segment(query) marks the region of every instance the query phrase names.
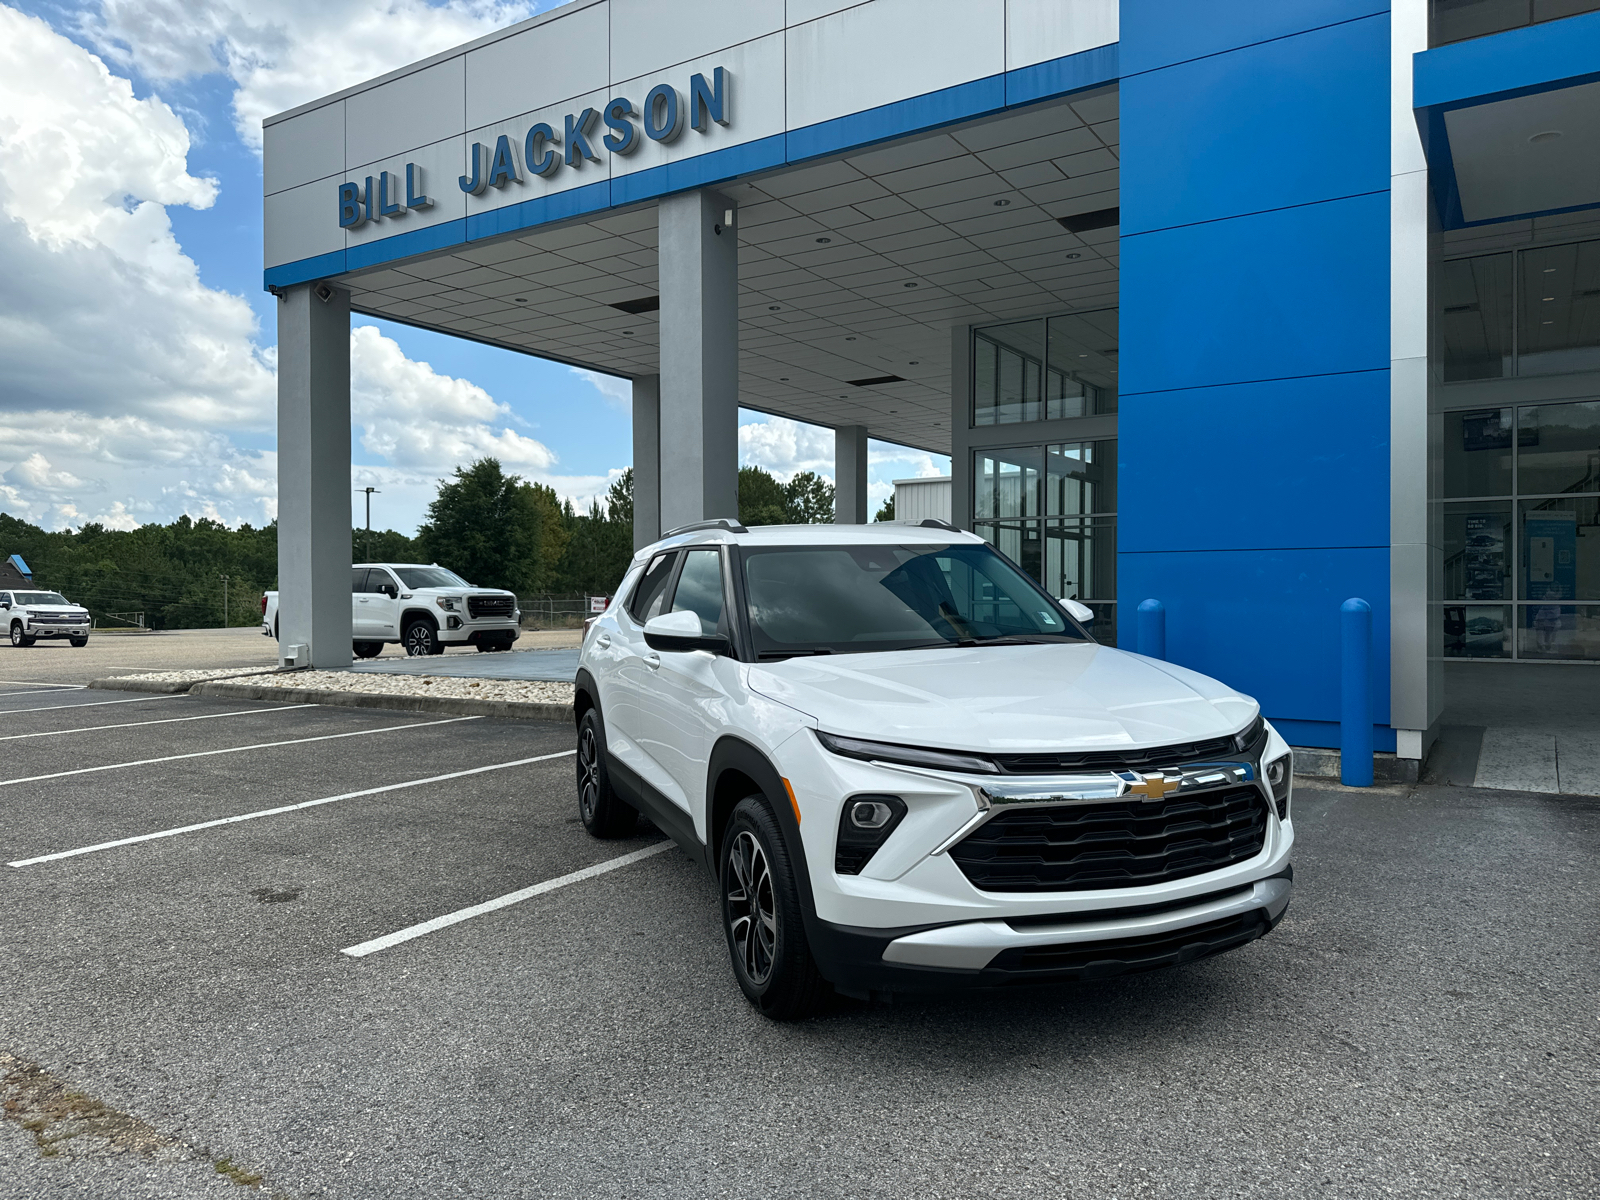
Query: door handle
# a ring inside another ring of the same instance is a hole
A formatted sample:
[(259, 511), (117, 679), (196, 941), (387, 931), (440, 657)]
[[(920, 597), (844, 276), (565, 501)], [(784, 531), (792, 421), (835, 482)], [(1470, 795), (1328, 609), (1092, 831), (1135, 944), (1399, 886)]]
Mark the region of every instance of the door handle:
[(652, 653), (644, 656), (644, 662), (651, 670), (655, 670), (659, 668), (661, 661), (659, 654)]
[(598, 648), (603, 649), (609, 648), (611, 644), (611, 640), (608, 634), (601, 632), (596, 639), (596, 644)]

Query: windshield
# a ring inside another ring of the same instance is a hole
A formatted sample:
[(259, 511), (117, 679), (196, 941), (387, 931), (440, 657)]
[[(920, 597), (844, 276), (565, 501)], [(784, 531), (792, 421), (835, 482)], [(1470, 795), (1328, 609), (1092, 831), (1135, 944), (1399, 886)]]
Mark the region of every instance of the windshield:
[(15, 603), (19, 605), (34, 606), (69, 605), (69, 601), (59, 594), (51, 592), (16, 592), (15, 597)]
[(438, 567), (411, 567), (402, 566), (391, 568), (405, 587), (412, 589), (467, 587), (471, 586), (449, 571)]
[(993, 642), (1080, 642), (1089, 640), (1039, 587), (985, 545), (876, 545), (749, 548), (743, 555), (751, 628), (758, 656), (769, 659), (795, 654), (865, 652)]

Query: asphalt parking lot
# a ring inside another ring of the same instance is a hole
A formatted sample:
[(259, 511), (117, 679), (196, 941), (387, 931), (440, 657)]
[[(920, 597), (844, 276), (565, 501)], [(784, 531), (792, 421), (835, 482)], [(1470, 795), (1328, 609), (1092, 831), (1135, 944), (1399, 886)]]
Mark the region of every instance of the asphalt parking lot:
[[(1076, 987), (853, 1005), (797, 1026), (770, 1025), (746, 1004), (731, 979), (709, 882), (650, 831), (620, 844), (590, 841), (577, 823), (568, 728), (537, 723), (0, 685), (0, 863), (1, 902), (0, 1197), (389, 1197), (1566, 1196), (1600, 1196), (1596, 1140), (1600, 801), (1441, 787), (1297, 791), (1297, 896), (1271, 937), (1230, 955), (1175, 970)], [(523, 899), (448, 923), (438, 921), (519, 893)]]

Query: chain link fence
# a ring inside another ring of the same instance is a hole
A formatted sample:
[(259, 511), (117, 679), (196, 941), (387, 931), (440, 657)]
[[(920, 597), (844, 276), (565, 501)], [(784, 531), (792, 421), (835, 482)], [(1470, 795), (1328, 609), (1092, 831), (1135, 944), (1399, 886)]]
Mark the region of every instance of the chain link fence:
[(522, 613), (521, 628), (528, 630), (554, 630), (581, 629), (587, 617), (595, 614), (591, 611), (591, 597), (579, 594), (548, 594), (518, 598), (518, 605)]

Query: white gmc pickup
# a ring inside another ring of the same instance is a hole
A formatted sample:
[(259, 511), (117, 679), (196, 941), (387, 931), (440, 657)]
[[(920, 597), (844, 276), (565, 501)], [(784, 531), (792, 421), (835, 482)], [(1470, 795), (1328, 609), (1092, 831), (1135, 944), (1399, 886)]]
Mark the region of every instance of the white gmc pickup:
[[(519, 638), (520, 614), (514, 592), (474, 587), (438, 565), (398, 564), (359, 564), (352, 567), (352, 631), (354, 655), (363, 658), (377, 657), (385, 643), (403, 644), (409, 656), (441, 654), (446, 645), (475, 645), (479, 651), (507, 650)], [(268, 591), (262, 597), (262, 631), (265, 636), (278, 637), (278, 591)]]

